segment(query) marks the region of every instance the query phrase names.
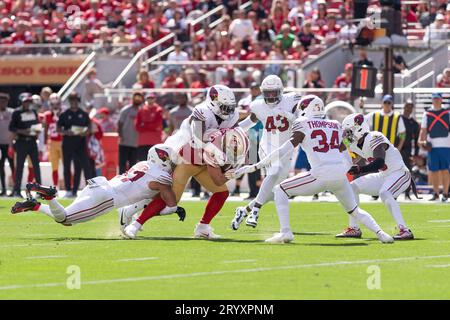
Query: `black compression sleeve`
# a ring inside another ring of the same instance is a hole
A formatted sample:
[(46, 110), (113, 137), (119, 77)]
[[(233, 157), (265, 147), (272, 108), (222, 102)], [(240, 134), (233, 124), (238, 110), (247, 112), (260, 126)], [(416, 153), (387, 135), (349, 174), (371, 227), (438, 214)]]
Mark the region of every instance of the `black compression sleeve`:
[(360, 167), (360, 173), (369, 173), (378, 172), (378, 170), (383, 168), (385, 164), (385, 160), (381, 158), (376, 158), (376, 159), (367, 165)]

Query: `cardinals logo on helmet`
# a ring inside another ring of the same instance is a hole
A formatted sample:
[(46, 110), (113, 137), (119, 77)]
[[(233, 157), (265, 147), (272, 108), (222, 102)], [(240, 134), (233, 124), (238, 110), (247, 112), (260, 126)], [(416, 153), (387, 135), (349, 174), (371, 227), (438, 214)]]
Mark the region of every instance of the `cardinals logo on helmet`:
[(310, 99), (305, 99), (300, 102), (299, 107), (302, 111), (305, 110), (314, 99), (315, 98), (308, 98)]
[(354, 120), (355, 124), (361, 126), (364, 121), (364, 116), (361, 114), (359, 114), (355, 116)]
[(217, 89), (215, 87), (211, 87), (210, 92), (209, 90), (209, 95), (212, 101), (214, 101), (218, 99), (218, 94), (219, 96)]
[(156, 148), (155, 150), (158, 156), (162, 161), (166, 161), (170, 159), (169, 154), (164, 150)]

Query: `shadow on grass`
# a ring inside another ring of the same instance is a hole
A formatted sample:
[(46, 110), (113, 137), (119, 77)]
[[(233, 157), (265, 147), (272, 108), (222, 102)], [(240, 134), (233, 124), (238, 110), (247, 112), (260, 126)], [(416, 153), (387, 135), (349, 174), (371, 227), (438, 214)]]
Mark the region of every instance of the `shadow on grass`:
[(316, 246), (335, 247), (345, 247), (362, 246), (368, 246), (368, 244), (366, 243), (303, 243), (300, 245), (309, 246)]
[[(430, 240), (426, 238), (415, 238), (412, 240), (395, 240), (394, 243), (401, 243), (405, 242), (405, 243), (417, 241)], [(367, 238), (363, 239), (359, 239), (357, 240), (370, 241), (380, 241), (376, 238)]]
[(315, 232), (294, 232), (293, 234), (295, 235), (304, 236), (306, 235), (307, 236), (325, 235), (332, 235), (331, 233)]
[(22, 240), (44, 241), (46, 241), (65, 242), (78, 241), (107, 241), (124, 240), (118, 236), (119, 237), (111, 238), (104, 238), (98, 237), (100, 238), (90, 237), (61, 237), (51, 238), (53, 237), (47, 238), (22, 238)]
[[(75, 241), (115, 241), (119, 240), (126, 241), (151, 241), (149, 240), (158, 241), (204, 241), (224, 243), (228, 242), (241, 243), (264, 243), (264, 240), (246, 240), (240, 239), (222, 238), (213, 240), (199, 239), (194, 238), (190, 237), (152, 237), (140, 236), (136, 239), (132, 240), (125, 239), (119, 236), (115, 238), (107, 238), (83, 237), (69, 237), (47, 238), (42, 238), (34, 239), (32, 240), (43, 241), (68, 242)], [(30, 238), (27, 238), (23, 240), (30, 240)]]
[(264, 243), (264, 241), (262, 240), (247, 240), (239, 239), (223, 238), (211, 240), (204, 239), (200, 239), (189, 237), (139, 237), (139, 238), (135, 240), (148, 240), (175, 241), (204, 241), (213, 242), (224, 243), (228, 242), (237, 243)]

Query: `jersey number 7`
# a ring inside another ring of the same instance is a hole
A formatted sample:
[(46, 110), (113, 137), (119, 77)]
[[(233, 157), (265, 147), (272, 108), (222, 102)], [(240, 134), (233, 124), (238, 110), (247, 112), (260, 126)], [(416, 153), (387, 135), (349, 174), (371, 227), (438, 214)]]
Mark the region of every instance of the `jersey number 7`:
[[(129, 173), (127, 172), (125, 173), (123, 178), (121, 180), (122, 182), (126, 182), (129, 181), (133, 182), (139, 179), (145, 175), (145, 172), (141, 171), (137, 171), (133, 170), (133, 171)], [(134, 174), (134, 176), (130, 178), (128, 177), (130, 174)]]
[(314, 147), (312, 151), (325, 153), (327, 152), (331, 149), (339, 149), (340, 144), (339, 137), (339, 132), (335, 130), (332, 131), (331, 138), (329, 144), (327, 141), (327, 137), (326, 133), (322, 130), (314, 130), (311, 134), (311, 139), (315, 139), (318, 138), (319, 146)]

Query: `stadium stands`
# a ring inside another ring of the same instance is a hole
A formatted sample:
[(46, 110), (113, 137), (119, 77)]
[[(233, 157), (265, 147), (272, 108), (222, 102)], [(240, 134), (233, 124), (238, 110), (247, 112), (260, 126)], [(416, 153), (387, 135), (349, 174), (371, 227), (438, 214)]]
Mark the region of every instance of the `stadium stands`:
[[(202, 100), (205, 87), (214, 83), (224, 83), (235, 89), (237, 96), (242, 98), (252, 82), (260, 82), (265, 75), (277, 74), (290, 86), (302, 92), (315, 93), (330, 101), (337, 97), (353, 103), (349, 93), (349, 78), (337, 76), (347, 70), (346, 63), (355, 62), (354, 58), (337, 66), (339, 72), (328, 76), (336, 80), (336, 85), (322, 78), (328, 71), (316, 66), (310, 68), (306, 67), (327, 52), (343, 48), (356, 41), (366, 25), (359, 20), (354, 20), (354, 2), (345, 0), (289, 1), (274, 0), (224, 1), (175, 0), (165, 1), (142, 0), (138, 1), (77, 0), (59, 1), (21, 1), (8, 0), (0, 2), (0, 52), (2, 56), (83, 56), (84, 62), (61, 90), (63, 100), (74, 89), (82, 93), (82, 102), (103, 111), (98, 113), (101, 118), (108, 112), (110, 118), (116, 118), (120, 109), (128, 102), (134, 89), (157, 93), (159, 103), (166, 108), (166, 118), (177, 103), (177, 93), (188, 93), (190, 106)], [(450, 22), (450, 6), (444, 1), (432, 2), (430, 6), (422, 1), (409, 1), (400, 9), (403, 20), (403, 31), (411, 45), (430, 45), (429, 41), (448, 39), (448, 26)], [(448, 88), (448, 70), (436, 78), (428, 68), (425, 74), (411, 73), (407, 69), (399, 75), (404, 86), (414, 89), (414, 84), (431, 82), (442, 88)], [(92, 52), (124, 57), (125, 67), (105, 81), (102, 74), (106, 68), (98, 64)], [(382, 8), (379, 1), (370, 0), (367, 9), (367, 17), (372, 17), (371, 23), (377, 24)], [(428, 93), (417, 93), (418, 115), (431, 103)], [(379, 108), (381, 77), (378, 77), (378, 97), (365, 105), (367, 111)], [(98, 79), (89, 78), (93, 67), (97, 69)]]

